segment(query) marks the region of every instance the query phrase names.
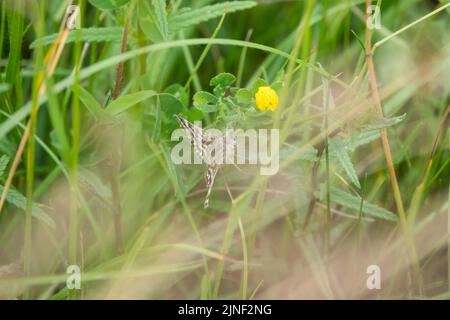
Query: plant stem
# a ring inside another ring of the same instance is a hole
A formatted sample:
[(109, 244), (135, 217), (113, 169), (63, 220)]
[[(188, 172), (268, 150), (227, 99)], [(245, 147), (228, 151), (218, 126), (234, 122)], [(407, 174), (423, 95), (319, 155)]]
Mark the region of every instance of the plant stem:
[(248, 253), (246, 239), (243, 225), (240, 217), (238, 220), (238, 224), (241, 236), (242, 241), (243, 259), (243, 266), (240, 290), (241, 298), (243, 300), (245, 300), (247, 296), (248, 278)]
[[(231, 208), (225, 233), (220, 252), (221, 256), (227, 256), (230, 249), (234, 231), (238, 222), (239, 216), (240, 218), (239, 210), (237, 210), (237, 200), (233, 200)], [(217, 264), (215, 276), (215, 283), (213, 293), (213, 298), (218, 298), (219, 293), (223, 274), (224, 270), (224, 260), (219, 260)]]
[(447, 4), (442, 6), (426, 15), (415, 21), (402, 28), (388, 36), (379, 41), (374, 44), (373, 49), (374, 50), (376, 49), (386, 42), (400, 34), (414, 26), (419, 23), (427, 19), (444, 10), (449, 7), (450, 7), (450, 3)]
[[(69, 217), (69, 265), (78, 265), (78, 245), (79, 241), (78, 220), (78, 196), (79, 192), (78, 185), (78, 166), (79, 156), (80, 134), (80, 114), (79, 85), (80, 81), (79, 76), (79, 71), (82, 63), (81, 50), (81, 41), (75, 42), (73, 61), (75, 66), (73, 74), (74, 78), (72, 104), (72, 140), (71, 157), (69, 165), (70, 171), (70, 182)], [(74, 300), (78, 295), (76, 290), (71, 290), (69, 295)], [(85, 7), (83, 1), (79, 2), (81, 13)]]
[[(326, 220), (325, 243), (325, 257), (328, 257), (330, 246), (331, 220), (331, 210), (330, 187), (330, 170), (329, 151), (329, 147), (328, 124), (328, 114), (329, 100), (330, 92), (328, 84), (326, 89), (325, 108), (325, 134), (326, 132), (325, 141), (325, 149), (326, 171)], [(326, 261), (329, 259), (325, 259)]]
[[(237, 75), (236, 86), (239, 87), (241, 86), (242, 79), (244, 70), (245, 61), (246, 57), (247, 49), (245, 46), (242, 50), (239, 62), (238, 70)], [(253, 30), (254, 29), (249, 29), (246, 35), (246, 36), (245, 40), (248, 41), (250, 40)]]
[[(287, 98), (289, 93), (289, 89), (291, 81), (293, 74), (294, 67), (296, 64), (296, 60), (298, 56), (299, 51), (305, 32), (309, 25), (309, 21), (315, 4), (315, 0), (307, 0), (306, 7), (303, 16), (299, 24), (296, 38), (295, 43), (290, 55), (293, 59), (290, 60), (287, 69), (285, 82), (283, 90), (281, 94), (280, 101), (280, 105), (277, 109), (275, 116), (273, 128), (278, 128), (280, 125), (282, 115), (287, 103)], [(282, 144), (284, 140), (283, 136), (285, 135), (281, 134), (281, 139), (280, 143)], [(287, 122), (291, 121), (288, 117)]]
[[(121, 143), (118, 143), (117, 150), (112, 150), (108, 160), (109, 168), (109, 178), (112, 195), (114, 224), (116, 241), (116, 250), (121, 255), (124, 251), (123, 229), (122, 216), (122, 212), (120, 196), (119, 180), (121, 157), (120, 147), (121, 149)], [(121, 48), (121, 54), (125, 53), (127, 49), (127, 43), (129, 23), (136, 2), (134, 0), (130, 7), (124, 26)], [(118, 99), (123, 75), (124, 61), (120, 61), (117, 72), (115, 86), (112, 100)]]
[[(27, 151), (27, 160), (26, 167), (27, 171), (26, 176), (26, 196), (27, 200), (24, 236), (24, 248), (23, 252), (24, 260), (24, 273), (27, 277), (31, 277), (32, 243), (32, 222), (33, 196), (35, 157), (35, 140), (34, 135), (36, 128), (38, 105), (38, 101), (42, 79), (41, 62), (43, 58), (42, 48), (37, 48), (35, 55), (35, 70), (40, 70), (36, 74), (33, 80), (32, 91), (32, 107), (30, 119), (24, 133), (24, 136), (31, 134), (32, 138), (28, 140)], [(37, 10), (39, 18), (36, 26), (37, 34), (44, 34), (42, 19), (45, 11), (45, 5), (35, 5), (33, 8)], [(30, 289), (27, 285), (23, 295), (24, 299), (30, 299)], [(23, 138), (23, 142), (18, 146), (22, 153), (27, 140)], [(16, 169), (19, 161), (16, 161)]]
[[(202, 52), (196, 64), (184, 86), (186, 91), (189, 92), (190, 86), (191, 81), (192, 83), (193, 78), (197, 73), (200, 67), (207, 55), (212, 45), (212, 43), (208, 43)], [(215, 39), (223, 24), (224, 20), (226, 16), (226, 11), (225, 11), (221, 18), (218, 25), (217, 26), (210, 39)]]
[[(115, 100), (119, 95), (121, 85), (123, 70), (124, 65), (124, 61), (121, 61), (119, 64), (116, 79), (115, 87), (113, 95), (113, 100)], [(122, 40), (121, 49), (121, 54), (125, 53), (127, 48), (128, 25), (128, 19), (126, 19), (124, 27)]]
[[(414, 271), (414, 278), (416, 278), (417, 276), (419, 293), (422, 294), (422, 283), (415, 245), (408, 226), (400, 190), (396, 174), (386, 128), (381, 128), (381, 137), (383, 149), (386, 160), (395, 202), (398, 212), (401, 227), (408, 250), (410, 262)], [(378, 88), (373, 58), (371, 39), (371, 29), (366, 26), (366, 55), (371, 91), (377, 112), (380, 119), (384, 119), (384, 114), (379, 93)], [(366, 0), (366, 7), (368, 8), (371, 4), (372, 0)], [(367, 12), (367, 18), (369, 18), (369, 14)]]

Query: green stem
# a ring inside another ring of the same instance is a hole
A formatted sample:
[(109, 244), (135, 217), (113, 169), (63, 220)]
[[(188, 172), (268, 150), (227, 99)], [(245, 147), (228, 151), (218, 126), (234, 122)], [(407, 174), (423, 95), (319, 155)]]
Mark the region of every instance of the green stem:
[[(239, 217), (239, 210), (237, 210), (237, 202), (233, 201), (228, 220), (227, 226), (225, 232), (224, 238), (220, 252), (221, 256), (226, 256), (230, 249), (233, 236)], [(224, 260), (220, 260), (217, 264), (215, 276), (215, 283), (213, 293), (213, 298), (218, 298), (222, 278), (224, 270)]]
[[(245, 46), (242, 50), (239, 62), (238, 70), (237, 75), (236, 86), (240, 88), (242, 80), (244, 69), (246, 56), (247, 52), (247, 48)], [(246, 38), (245, 40), (248, 41), (250, 40), (251, 35), (253, 31), (251, 28), (247, 33)]]
[[(80, 116), (79, 85), (80, 83), (79, 74), (81, 59), (81, 41), (77, 41), (75, 44), (75, 49), (73, 58), (75, 67), (74, 72), (74, 79), (72, 103), (72, 152), (69, 166), (71, 184), (70, 188), (69, 211), (69, 263), (72, 265), (78, 265), (78, 192), (78, 167), (79, 155), (80, 133)], [(82, 0), (79, 2), (80, 8), (80, 16), (83, 16), (82, 12), (84, 11), (84, 1)], [(72, 290), (71, 295), (72, 299), (77, 297), (76, 290)]]
[(449, 7), (450, 7), (450, 3), (449, 3), (445, 5), (444, 5), (415, 21), (402, 28), (388, 36), (379, 41), (375, 43), (373, 47), (373, 51), (375, 50), (383, 44), (393, 38), (416, 25), (417, 24), (427, 19), (444, 10)]
[(269, 180), (265, 179), (261, 182), (261, 187), (259, 190), (257, 197), (254, 216), (251, 228), (250, 236), (248, 246), (249, 250), (249, 254), (251, 257), (253, 250), (256, 239), (256, 236), (260, 222), (262, 213), (266, 189), (267, 187), (268, 181)]
[[(208, 43), (206, 47), (204, 49), (194, 68), (191, 73), (185, 85), (185, 90), (189, 91), (190, 84), (193, 79), (193, 78), (197, 73), (199, 69), (210, 49), (212, 45), (212, 43)], [(219, 23), (211, 37), (211, 39), (215, 39), (222, 26), (223, 23), (226, 15), (226, 11), (222, 16), (221, 21), (220, 19)], [(184, 46), (183, 48), (188, 48)]]
[[(24, 244), (24, 272), (27, 277), (31, 277), (32, 243), (32, 218), (33, 196), (35, 157), (35, 139), (34, 135), (36, 128), (39, 92), (41, 84), (42, 67), (43, 55), (42, 49), (38, 48), (36, 51), (35, 60), (35, 70), (40, 70), (34, 75), (32, 90), (32, 106), (30, 120), (30, 134), (31, 136), (28, 141), (27, 150), (27, 161), (26, 165), (27, 169), (26, 178), (26, 199), (27, 197)], [(43, 34), (44, 32), (43, 17), (45, 13), (44, 4), (37, 8), (37, 4), (34, 8), (39, 14), (39, 18), (36, 26), (37, 34)], [(24, 292), (24, 299), (30, 299), (30, 290), (28, 286)]]
[[(328, 133), (325, 138), (325, 149), (326, 171), (326, 221), (325, 244), (325, 252), (326, 256), (328, 255), (330, 246), (331, 219), (331, 210), (330, 187), (330, 172), (329, 149), (329, 144)], [(325, 105), (325, 132), (327, 132), (328, 126), (328, 108), (329, 92), (328, 90)]]
[(248, 253), (246, 239), (243, 225), (241, 220), (239, 217), (238, 222), (238, 224), (241, 236), (243, 255), (243, 266), (241, 282), (240, 290), (241, 300), (245, 300), (247, 296), (248, 280)]

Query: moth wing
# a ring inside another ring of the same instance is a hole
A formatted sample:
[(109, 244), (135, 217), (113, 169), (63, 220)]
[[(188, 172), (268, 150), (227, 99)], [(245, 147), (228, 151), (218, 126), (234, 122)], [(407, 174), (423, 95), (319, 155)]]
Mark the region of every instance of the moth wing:
[(217, 172), (219, 167), (216, 165), (209, 165), (207, 170), (206, 177), (206, 184), (207, 192), (204, 203), (204, 208), (208, 208), (209, 206), (209, 200), (212, 189)]

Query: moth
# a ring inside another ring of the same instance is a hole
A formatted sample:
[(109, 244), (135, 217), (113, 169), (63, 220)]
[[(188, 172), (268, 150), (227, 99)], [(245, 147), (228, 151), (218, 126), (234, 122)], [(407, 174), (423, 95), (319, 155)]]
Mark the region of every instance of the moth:
[(218, 162), (217, 159), (221, 159), (222, 154), (216, 154), (215, 156), (211, 156), (210, 148), (215, 148), (215, 150), (221, 150), (218, 152), (223, 152), (223, 146), (228, 149), (227, 143), (234, 147), (234, 139), (227, 139), (223, 136), (212, 135), (199, 126), (192, 123), (178, 115), (173, 115), (182, 129), (184, 129), (193, 145), (194, 151), (207, 165), (206, 180), (206, 184), (207, 192), (204, 203), (204, 208), (209, 208), (209, 200), (216, 175), (222, 163)]

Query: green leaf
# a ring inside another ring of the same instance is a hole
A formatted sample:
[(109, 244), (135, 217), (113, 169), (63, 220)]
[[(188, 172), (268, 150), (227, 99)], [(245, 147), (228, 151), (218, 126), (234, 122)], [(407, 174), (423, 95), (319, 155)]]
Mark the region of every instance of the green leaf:
[[(343, 190), (339, 189), (333, 186), (330, 191), (331, 202), (336, 203), (345, 207), (351, 209), (355, 210), (359, 212), (361, 204), (361, 198), (353, 195)], [(387, 220), (392, 221), (397, 221), (398, 217), (393, 213), (385, 209), (364, 201), (362, 208), (362, 212), (368, 216), (379, 219)], [(322, 202), (325, 198), (325, 188), (322, 188), (320, 195), (320, 199)]]
[(264, 86), (268, 86), (267, 82), (263, 79), (258, 79), (253, 83), (252, 87), (252, 91), (253, 95), (258, 91), (259, 87)]
[(125, 5), (130, 1), (128, 0), (89, 0), (89, 1), (91, 4), (99, 9), (106, 10), (110, 10), (119, 8)]
[(162, 93), (155, 96), (155, 104), (152, 104), (149, 114), (151, 120), (143, 125), (149, 125), (149, 128), (153, 128), (151, 132), (154, 143), (158, 143), (164, 138), (170, 138), (171, 134), (174, 129), (178, 127), (177, 123), (175, 123), (173, 115), (182, 113), (185, 110), (187, 110), (176, 97), (171, 94), (166, 93)]
[(158, 95), (159, 99), (160, 99), (161, 109), (165, 118), (168, 122), (173, 122), (173, 115), (178, 114), (184, 111), (185, 109), (180, 101), (174, 95), (167, 93), (163, 93)]
[(179, 126), (174, 120), (173, 115), (182, 113), (186, 110), (178, 99), (174, 95), (166, 93), (156, 94), (152, 99), (152, 103), (146, 105), (142, 119), (144, 130), (149, 133), (150, 133), (154, 143), (158, 143), (165, 138), (170, 138), (172, 131)]
[(284, 84), (282, 81), (278, 81), (274, 83), (271, 86), (272, 89), (276, 91), (278, 95), (280, 95), (282, 91)]
[(165, 93), (167, 93), (171, 94), (181, 102), (184, 107), (187, 107), (189, 103), (189, 96), (183, 86), (177, 83), (171, 85), (164, 90)]
[[(11, 89), (18, 76), (20, 76), (19, 70), (20, 70), (21, 57), (22, 53), (22, 41), (24, 33), (23, 31), (24, 23), (24, 15), (23, 15), (25, 3), (24, 1), (11, 1), (11, 8), (7, 10), (7, 17), (9, 36), (9, 48), (7, 56), (7, 62), (5, 74), (5, 80), (10, 86)], [(4, 32), (3, 30), (0, 32)]]
[(220, 108), (220, 106), (218, 105), (198, 105), (194, 107), (196, 108), (196, 109), (204, 113), (210, 113), (218, 111)]
[(187, 112), (183, 113), (183, 114), (188, 121), (192, 122), (196, 121), (201, 120), (204, 118), (204, 113), (200, 110), (194, 107), (195, 108), (190, 108)]
[(54, 129), (49, 133), (50, 141), (51, 145), (55, 148), (54, 149), (61, 153), (63, 153), (63, 148), (62, 148), (60, 140), (57, 133), (55, 129)]
[(2, 177), (7, 166), (9, 162), (9, 157), (6, 155), (2, 155), (4, 156), (0, 157), (0, 178)]
[(194, 107), (201, 111), (206, 113), (213, 112), (217, 111), (219, 108), (218, 104), (217, 106), (218, 98), (212, 94), (208, 92), (203, 91), (199, 91), (194, 95), (193, 100)]
[(336, 154), (341, 165), (352, 183), (359, 188), (361, 187), (356, 171), (351, 161), (347, 150), (346, 143), (339, 137), (335, 137), (329, 141), (330, 145), (330, 149), (332, 149), (332, 152)]
[[(70, 31), (66, 43), (77, 42), (77, 41), (86, 42), (121, 42), (123, 35), (123, 27), (101, 27), (97, 28), (93, 27), (94, 28), (84, 28)], [(42, 37), (37, 39), (31, 43), (30, 48), (34, 48), (39, 46), (53, 44), (58, 36), (58, 32), (50, 35)]]
[[(313, 162), (318, 160), (317, 153), (319, 152), (312, 146), (304, 146), (301, 153), (298, 157), (299, 160)], [(280, 151), (280, 158), (289, 158), (298, 153), (299, 148), (296, 146), (288, 144), (286, 144), (284, 148)]]
[(365, 130), (378, 130), (392, 126), (397, 124), (401, 122), (406, 118), (406, 114), (403, 114), (403, 115), (395, 117), (390, 118), (386, 118), (382, 120), (377, 123), (370, 125), (365, 128)]
[(59, 149), (63, 157), (63, 159), (68, 160), (70, 156), (70, 145), (67, 136), (64, 123), (64, 117), (59, 103), (58, 96), (54, 93), (53, 89), (54, 87), (52, 78), (46, 78), (47, 93), (48, 99), (47, 109), (49, 114), (52, 126), (54, 129), (53, 133), (57, 138)]
[(225, 12), (230, 13), (242, 10), (245, 10), (254, 7), (257, 3), (253, 1), (228, 1), (230, 2), (225, 2), (207, 6), (195, 9), (189, 9), (181, 10), (175, 13), (169, 17), (169, 32), (172, 33), (179, 31), (191, 26), (222, 16)]
[(229, 73), (221, 73), (211, 79), (210, 84), (210, 85), (214, 87), (214, 94), (218, 97), (220, 97), (224, 95), (230, 85), (236, 80), (235, 76)]
[(397, 124), (401, 122), (406, 118), (406, 114), (396, 117), (390, 118), (386, 118), (374, 124), (369, 125), (363, 129), (356, 135), (351, 135), (346, 141), (347, 145), (350, 150), (353, 150), (362, 145), (367, 144), (377, 139), (379, 139), (380, 135), (380, 129), (389, 127)]
[(375, 140), (380, 138), (380, 131), (378, 130), (371, 130), (369, 131), (362, 131), (357, 135), (356, 136), (352, 135), (347, 139), (349, 148), (352, 150), (354, 150), (358, 147), (369, 143)]
[(253, 98), (253, 96), (250, 90), (246, 89), (239, 89), (237, 93), (236, 94), (237, 101), (242, 104), (250, 104)]
[(216, 86), (227, 87), (231, 85), (236, 79), (236, 78), (233, 74), (227, 73), (224, 72), (217, 75), (211, 79), (210, 84), (211, 86), (216, 87)]
[(97, 101), (88, 91), (81, 87), (79, 87), (79, 97), (81, 101), (88, 110), (96, 120), (108, 120), (112, 121), (113, 119), (110, 114), (105, 111)]
[[(24, 196), (18, 191), (12, 188), (10, 188), (7, 193), (6, 197), (6, 201), (10, 204), (19, 209), (26, 210), (27, 204), (27, 200), (25, 196)], [(53, 228), (56, 226), (54, 220), (49, 216), (34, 202), (32, 205), (32, 216), (37, 219), (45, 223), (49, 226)], [(0, 184), (0, 195), (3, 191), (4, 187)]]
[(139, 21), (141, 28), (146, 36), (153, 42), (158, 42), (168, 40), (169, 36), (169, 27), (167, 19), (166, 6), (165, 0), (150, 0), (146, 1), (138, 1), (139, 9)]
[(146, 90), (138, 92), (122, 96), (111, 102), (105, 109), (108, 113), (112, 115), (116, 115), (121, 113), (127, 110), (137, 104), (158, 94), (152, 90)]

